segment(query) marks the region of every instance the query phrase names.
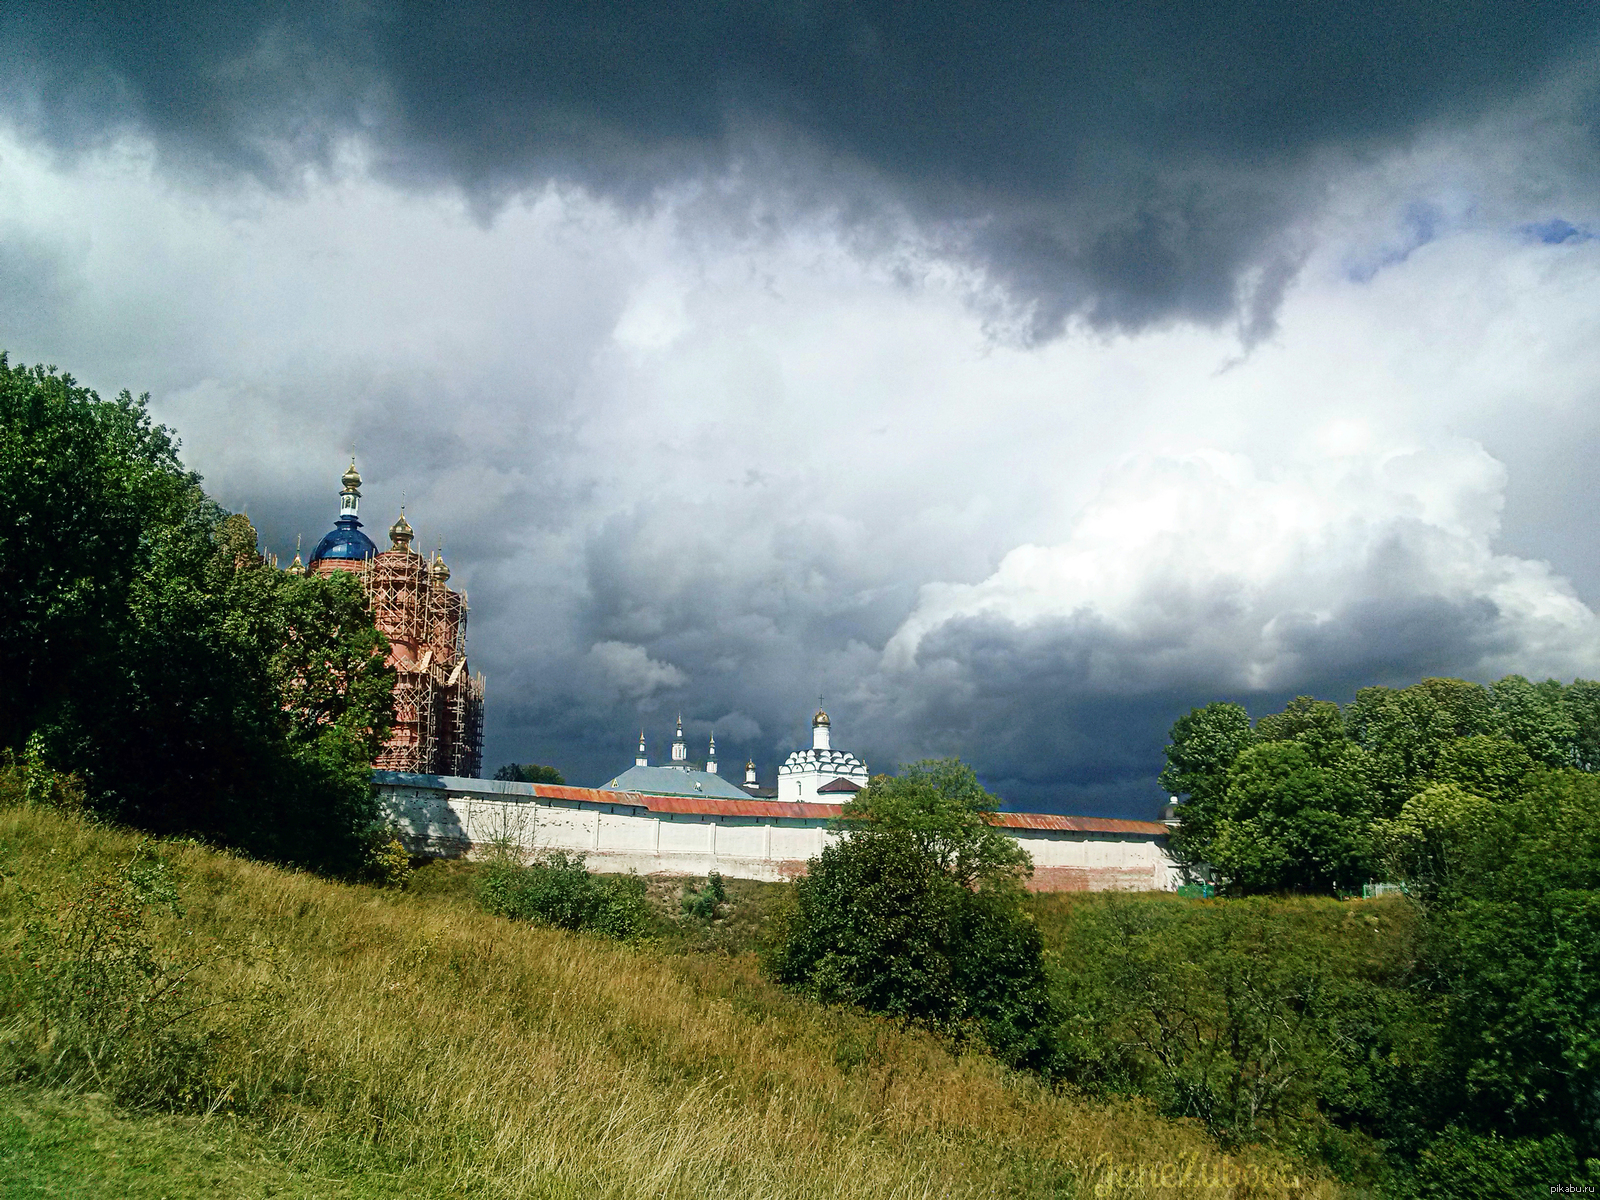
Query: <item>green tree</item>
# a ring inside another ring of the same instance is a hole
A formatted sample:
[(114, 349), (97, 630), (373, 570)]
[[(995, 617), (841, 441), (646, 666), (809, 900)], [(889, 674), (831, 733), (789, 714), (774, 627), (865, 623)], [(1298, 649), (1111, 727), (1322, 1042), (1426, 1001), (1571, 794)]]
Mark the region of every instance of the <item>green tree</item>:
[(1560, 1134), (1572, 1139), (1579, 1159), (1600, 1157), (1600, 778), (1570, 769), (1534, 772), (1514, 801), (1487, 806), (1458, 836), (1460, 864), (1430, 906), (1427, 976), (1431, 987), (1448, 998), (1434, 1106), (1440, 1117), (1472, 1133), (1538, 1139)]
[(1565, 690), (1558, 680), (1551, 679), (1535, 685), (1522, 676), (1510, 675), (1496, 682), (1491, 689), (1500, 718), (1500, 729), (1506, 738), (1520, 747), (1536, 762), (1551, 768), (1574, 765), (1579, 730), (1575, 719), (1565, 702)]
[(565, 785), (565, 779), (561, 772), (553, 766), (537, 764), (524, 764), (508, 763), (497, 769), (493, 778), (498, 781), (520, 782), (534, 784)]
[(1231, 768), (1205, 855), (1235, 890), (1246, 893), (1293, 892), (1329, 894), (1358, 885), (1369, 874), (1367, 828), (1371, 819), (1361, 778), (1338, 760), (1323, 765), (1314, 752), (1295, 740), (1259, 743), (1242, 751)]
[(1518, 792), (1521, 781), (1535, 766), (1534, 757), (1523, 747), (1507, 737), (1480, 734), (1445, 742), (1439, 749), (1431, 776), (1434, 783), (1453, 784), (1477, 795), (1496, 800), (1512, 799)]
[(876, 777), (837, 823), (845, 837), (809, 863), (807, 874), (794, 885), (793, 907), (764, 961), (777, 981), (829, 1003), (850, 1003), (906, 1020), (921, 1021), (956, 1035), (977, 1035), (1007, 1062), (1038, 1067), (1050, 1060), (1050, 1002), (1039, 933), (1022, 909), (1021, 876), (1029, 869), (1026, 854), (984, 819), (999, 803), (979, 786), (971, 770), (953, 759), (915, 764), (898, 777)]
[(0, 738), (9, 749), (26, 744), (43, 764), (82, 776), (90, 805), (103, 814), (162, 834), (193, 833), (275, 859), (332, 871), (355, 870), (366, 853), (377, 809), (370, 778), (371, 756), (389, 728), (393, 676), (383, 664), (386, 648), (352, 579), (294, 579), (263, 562), (248, 519), (222, 511), (180, 465), (170, 432), (149, 422), (144, 402), (125, 393), (109, 402), (48, 369), (13, 368), (0, 356), (0, 665), (19, 686), (0, 690)]
[(1573, 765), (1585, 771), (1600, 771), (1600, 682), (1577, 679), (1563, 691), (1562, 706), (1574, 728)]
[(0, 676), (0, 745), (19, 751), (31, 731), (54, 718), (73, 698), (101, 685), (104, 665), (117, 654), (128, 626), (130, 594), (157, 551), (150, 530), (204, 520), (198, 478), (182, 469), (170, 431), (149, 421), (144, 396), (136, 400), (127, 391), (107, 402), (52, 367), (11, 366), (0, 352)]
[(857, 822), (875, 831), (904, 831), (935, 868), (965, 888), (1031, 871), (1031, 860), (1018, 843), (989, 822), (988, 815), (998, 811), (1000, 802), (982, 787), (971, 767), (957, 759), (923, 760), (903, 768), (898, 776), (879, 775), (843, 806), (838, 828), (852, 830)]
[(1368, 778), (1375, 802), (1375, 815), (1393, 816), (1405, 799), (1431, 782), (1442, 747), (1458, 738), (1500, 734), (1504, 725), (1492, 692), (1480, 685), (1456, 679), (1430, 678), (1403, 689), (1371, 687), (1358, 690), (1355, 700), (1344, 711), (1351, 738), (1367, 753), (1370, 766)]
[(1387, 879), (1405, 882), (1414, 897), (1425, 904), (1459, 887), (1471, 848), (1491, 814), (1492, 802), (1452, 782), (1434, 783), (1406, 801), (1395, 818), (1375, 820), (1371, 832), (1373, 857)]
[(1193, 864), (1204, 862), (1216, 831), (1215, 825), (1227, 783), (1228, 771), (1241, 750), (1255, 741), (1248, 714), (1242, 706), (1228, 702), (1214, 702), (1181, 716), (1174, 724), (1165, 753), (1167, 763), (1158, 780), (1169, 793), (1186, 798), (1179, 810), (1180, 824), (1171, 839), (1171, 849), (1180, 861)]

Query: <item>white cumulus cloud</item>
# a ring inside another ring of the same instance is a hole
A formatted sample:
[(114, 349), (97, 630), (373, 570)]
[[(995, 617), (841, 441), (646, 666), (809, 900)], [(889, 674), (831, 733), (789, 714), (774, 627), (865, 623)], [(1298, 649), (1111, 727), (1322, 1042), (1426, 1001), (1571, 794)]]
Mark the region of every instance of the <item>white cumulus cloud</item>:
[[(949, 658), (978, 670), (972, 647), (1012, 633), (1035, 648), (1071, 653), (1070, 686), (1084, 691), (1128, 694), (1202, 681), (1251, 692), (1284, 692), (1370, 669), (1382, 674), (1447, 667), (1487, 677), (1510, 672), (1571, 676), (1600, 662), (1600, 623), (1567, 582), (1542, 561), (1495, 552), (1507, 472), (1478, 444), (1453, 439), (1417, 448), (1368, 449), (1266, 465), (1242, 454), (1209, 450), (1133, 457), (1112, 471), (1061, 543), (1017, 546), (981, 583), (924, 585), (917, 606), (885, 646), (885, 667), (901, 672)], [(1329, 430), (1323, 446), (1362, 447), (1343, 425)]]

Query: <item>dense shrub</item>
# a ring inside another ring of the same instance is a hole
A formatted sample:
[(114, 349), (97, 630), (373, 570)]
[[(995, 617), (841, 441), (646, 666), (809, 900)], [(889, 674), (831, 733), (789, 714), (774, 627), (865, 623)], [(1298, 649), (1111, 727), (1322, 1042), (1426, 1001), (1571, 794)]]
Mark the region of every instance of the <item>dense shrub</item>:
[(1474, 1200), (1520, 1200), (1531, 1195), (1553, 1195), (1555, 1187), (1600, 1183), (1600, 1172), (1592, 1164), (1587, 1170), (1580, 1164), (1569, 1139), (1558, 1134), (1542, 1139), (1505, 1139), (1496, 1134), (1476, 1135), (1452, 1128), (1420, 1151), (1411, 1170), (1394, 1181), (1394, 1193), (1409, 1200), (1452, 1200), (1469, 1195)]
[(705, 885), (701, 888), (691, 890), (683, 896), (680, 906), (683, 913), (703, 921), (711, 921), (717, 914), (718, 908), (727, 902), (726, 888), (719, 872), (711, 871), (708, 876)]
[[(1063, 930), (1053, 940), (1061, 1072), (1094, 1091), (1140, 1091), (1171, 1115), (1199, 1118), (1224, 1144), (1264, 1141), (1332, 1158), (1371, 1157), (1375, 1151), (1344, 1139), (1340, 1127), (1366, 1134), (1387, 1133), (1396, 1096), (1424, 1072), (1434, 1050), (1432, 1011), (1426, 999), (1408, 990), (1421, 930), (1416, 913), (1402, 900), (1352, 906), (1331, 900), (1201, 902), (1110, 894), (1075, 900)], [(1344, 1164), (1351, 1173), (1372, 1173), (1354, 1159)]]
[(1440, 1116), (1474, 1133), (1543, 1138), (1558, 1134), (1570, 1138), (1579, 1158), (1600, 1157), (1600, 778), (1565, 769), (1534, 772), (1515, 801), (1481, 810), (1476, 821), (1456, 832), (1458, 867), (1433, 895), (1428, 912), (1430, 985), (1448, 998), (1438, 1092), (1432, 1101)]
[(848, 836), (811, 861), (807, 875), (795, 883), (794, 904), (766, 958), (767, 970), (782, 983), (829, 1003), (847, 1003), (906, 1020), (916, 1020), (961, 1036), (977, 1036), (1007, 1062), (1042, 1067), (1050, 1062), (1050, 1000), (1038, 931), (1021, 907), (1020, 874), (1027, 860), (1018, 847), (982, 820), (995, 804), (964, 765), (951, 761), (917, 764), (898, 778), (880, 777), (847, 809), (841, 827)]
[(601, 877), (588, 873), (585, 856), (561, 850), (544, 851), (530, 863), (522, 863), (512, 854), (503, 851), (490, 860), (477, 879), (479, 900), (490, 912), (513, 919), (530, 920), (573, 931), (588, 930), (619, 939), (630, 939), (643, 935), (651, 921), (644, 882), (636, 876)]

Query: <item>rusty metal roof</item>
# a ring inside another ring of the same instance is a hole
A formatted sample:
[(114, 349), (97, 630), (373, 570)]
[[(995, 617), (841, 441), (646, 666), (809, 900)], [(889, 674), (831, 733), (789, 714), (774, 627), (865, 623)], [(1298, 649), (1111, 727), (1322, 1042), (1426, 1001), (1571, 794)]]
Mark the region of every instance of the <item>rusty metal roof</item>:
[(1046, 814), (999, 812), (987, 816), (989, 823), (1003, 828), (1154, 835), (1166, 835), (1171, 831), (1160, 822), (1070, 816)]
[(624, 804), (645, 807), (645, 797), (636, 792), (578, 787), (564, 785), (537, 784), (531, 785), (534, 795), (543, 799), (556, 799), (599, 804)]
[(722, 800), (712, 798), (644, 795), (639, 801), (652, 812), (682, 814), (715, 815), (786, 818), (829, 819), (839, 817), (842, 805), (793, 802), (754, 799), (742, 800)]
[[(833, 819), (842, 815), (842, 804), (789, 802), (763, 799), (723, 799), (710, 797), (664, 796), (628, 791), (541, 784), (528, 785), (539, 798), (609, 805), (625, 805), (665, 814), (814, 819)], [(1001, 812), (987, 815), (988, 823), (1004, 828), (1047, 831), (1165, 836), (1171, 831), (1161, 822), (1030, 813)]]

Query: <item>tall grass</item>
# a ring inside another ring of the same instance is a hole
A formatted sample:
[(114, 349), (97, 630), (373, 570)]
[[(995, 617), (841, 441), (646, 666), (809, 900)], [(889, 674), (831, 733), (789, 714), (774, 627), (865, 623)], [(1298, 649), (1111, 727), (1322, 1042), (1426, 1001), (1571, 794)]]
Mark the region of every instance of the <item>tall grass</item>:
[[(183, 906), (146, 910), (154, 962), (183, 961), (192, 944), (221, 945), (192, 985), (218, 997), (255, 997), (194, 1012), (191, 1032), (205, 1044), (203, 1112), (254, 1122), (286, 1157), (393, 1171), (397, 1189), (504, 1196), (636, 1197), (1335, 1196), (1335, 1190), (1265, 1150), (1225, 1156), (1191, 1123), (1164, 1121), (1140, 1104), (1096, 1104), (1056, 1093), (979, 1055), (955, 1056), (936, 1039), (849, 1011), (825, 1009), (785, 994), (761, 978), (751, 955), (676, 955), (492, 917), (462, 899), (346, 886), (171, 842), (155, 848)], [(68, 904), (136, 858), (136, 838), (34, 806), (0, 808), (0, 931), (10, 947), (7, 996), (18, 1005), (29, 912)], [(13, 1021), (9, 1039), (28, 1038), (33, 1026)]]

